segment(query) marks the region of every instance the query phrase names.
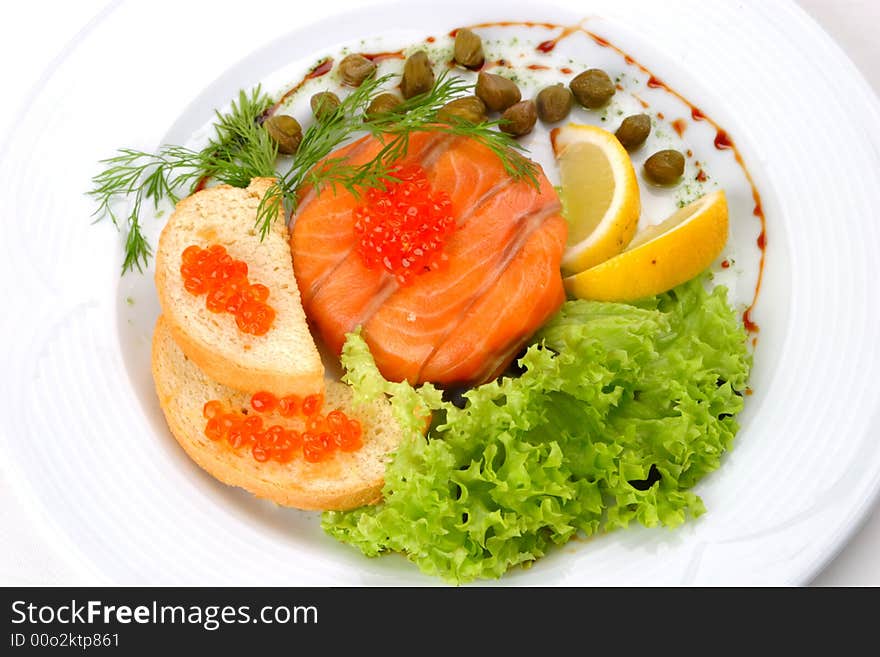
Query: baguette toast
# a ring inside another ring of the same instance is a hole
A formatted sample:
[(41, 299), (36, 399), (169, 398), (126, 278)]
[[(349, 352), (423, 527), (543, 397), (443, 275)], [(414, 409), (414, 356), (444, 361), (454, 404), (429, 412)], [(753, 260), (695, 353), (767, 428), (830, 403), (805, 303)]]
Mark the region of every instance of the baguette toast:
[[(324, 387), (324, 366), (307, 324), (293, 270), (286, 222), (281, 214), (273, 223), (270, 231), (262, 241), (255, 223), (260, 200), (273, 182), (271, 178), (255, 178), (245, 190), (224, 184), (200, 191), (180, 201), (162, 231), (156, 255), (155, 283), (166, 324), (183, 351), (206, 375), (220, 383), (244, 392), (267, 391), (280, 396), (290, 394), (302, 396), (323, 392)], [(276, 312), (272, 327), (266, 334), (257, 336), (241, 332), (229, 313), (213, 313), (206, 308), (205, 297), (187, 292), (180, 271), (182, 251), (192, 244), (206, 249), (211, 244), (223, 245), (231, 257), (247, 262), (250, 281), (266, 285), (270, 291), (268, 302)]]
[(381, 497), (386, 463), (400, 442), (402, 434), (392, 414), (389, 402), (382, 398), (363, 408), (351, 409), (351, 389), (343, 383), (328, 380), (325, 392), (325, 408), (342, 408), (346, 414), (360, 421), (363, 429), (363, 446), (355, 452), (338, 452), (327, 461), (309, 463), (300, 456), (288, 463), (256, 462), (246, 450), (235, 452), (224, 440), (212, 441), (205, 434), (204, 403), (216, 399), (233, 409), (247, 409), (249, 400), (248, 395), (218, 383), (206, 375), (181, 349), (174, 338), (169, 322), (163, 315), (157, 322), (152, 342), (152, 373), (160, 404), (171, 432), (190, 457), (207, 472), (225, 484), (243, 488), (259, 497), (268, 499), (280, 505), (309, 510), (343, 510), (377, 502)]

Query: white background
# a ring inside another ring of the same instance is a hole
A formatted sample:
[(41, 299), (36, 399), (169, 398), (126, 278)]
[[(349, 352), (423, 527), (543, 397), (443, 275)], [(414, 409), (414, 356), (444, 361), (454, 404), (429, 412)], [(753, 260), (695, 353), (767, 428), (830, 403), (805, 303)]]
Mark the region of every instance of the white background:
[[(3, 3), (3, 18), (0, 22), (0, 81), (2, 85), (2, 101), (0, 105), (0, 144), (8, 131), (15, 130), (16, 117), (25, 109), (30, 91), (40, 84), (41, 78), (62, 53), (66, 44), (94, 17), (108, 6), (107, 0), (45, 1)], [(84, 579), (47, 540), (41, 529), (25, 514), (25, 504), (0, 473), (0, 585), (87, 585), (92, 583)], [(843, 48), (876, 91), (880, 94), (880, 41), (876, 37), (880, 22), (880, 0), (799, 0), (799, 4), (810, 13)], [(880, 503), (836, 558), (812, 583), (816, 586), (880, 586)], [(16, 220), (0, 213), (0, 220)]]

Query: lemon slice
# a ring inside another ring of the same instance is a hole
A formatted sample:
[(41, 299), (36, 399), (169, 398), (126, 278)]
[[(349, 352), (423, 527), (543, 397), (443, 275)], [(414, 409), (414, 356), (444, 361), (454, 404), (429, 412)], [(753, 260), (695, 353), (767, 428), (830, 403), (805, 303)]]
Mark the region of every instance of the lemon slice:
[(561, 184), (561, 196), (569, 226), (568, 242), (561, 264), (564, 273), (573, 274), (594, 266), (621, 252), (634, 236), (640, 213), (640, 197), (637, 178), (628, 153), (613, 134), (598, 127), (575, 124), (569, 124), (551, 131), (553, 149), (559, 165)]
[(577, 298), (609, 301), (632, 301), (664, 292), (696, 276), (711, 265), (723, 249), (728, 236), (728, 209), (725, 193), (720, 190), (706, 195), (675, 212), (660, 224), (648, 228), (639, 233), (622, 253), (596, 266), (564, 279), (565, 289)]

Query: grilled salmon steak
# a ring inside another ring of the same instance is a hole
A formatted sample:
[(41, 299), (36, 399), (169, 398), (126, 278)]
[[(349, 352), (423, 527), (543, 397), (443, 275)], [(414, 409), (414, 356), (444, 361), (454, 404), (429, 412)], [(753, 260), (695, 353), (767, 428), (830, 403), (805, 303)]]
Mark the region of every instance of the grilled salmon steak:
[[(389, 380), (444, 385), (475, 385), (491, 379), (503, 372), (533, 333), (560, 307), (565, 298), (559, 266), (568, 233), (557, 195), (539, 167), (537, 185), (510, 177), (498, 156), (476, 140), (433, 132), (413, 133), (403, 165), (416, 165), (423, 171), (433, 193), (444, 196), (455, 226), (442, 245), (442, 266), (427, 268), (404, 282), (394, 272), (364, 260), (356, 224), (356, 210), (364, 203), (363, 194), (356, 196), (340, 188), (304, 191), (293, 220), (291, 240), (295, 274), (307, 315), (327, 347), (340, 354), (346, 334), (359, 326), (382, 374)], [(371, 161), (383, 146), (379, 140), (369, 135), (335, 152), (330, 158), (343, 158), (354, 165)]]

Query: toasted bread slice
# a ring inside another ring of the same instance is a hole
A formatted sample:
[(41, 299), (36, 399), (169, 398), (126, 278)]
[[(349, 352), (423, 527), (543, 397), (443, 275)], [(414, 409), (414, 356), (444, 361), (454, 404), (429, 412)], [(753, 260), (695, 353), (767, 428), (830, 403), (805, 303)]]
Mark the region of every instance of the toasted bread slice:
[[(280, 215), (263, 241), (255, 225), (258, 205), (273, 179), (257, 178), (245, 189), (222, 185), (198, 192), (180, 201), (161, 234), (157, 251), (155, 280), (162, 312), (173, 335), (185, 354), (213, 380), (245, 392), (268, 391), (278, 395), (295, 394), (303, 396), (321, 392), (324, 386), (324, 367), (306, 320), (293, 270), (286, 223)], [(268, 302), (277, 312), (272, 327), (265, 335), (255, 336), (241, 332), (232, 314), (209, 312), (204, 295), (195, 295), (185, 290), (180, 270), (182, 251), (192, 244), (205, 248), (213, 244), (223, 245), (231, 256), (247, 263), (250, 282), (266, 285), (270, 291)]]
[(355, 452), (338, 452), (329, 460), (312, 464), (299, 457), (288, 463), (257, 462), (245, 448), (235, 451), (224, 441), (213, 441), (205, 436), (204, 404), (211, 400), (219, 400), (232, 409), (245, 409), (249, 407), (248, 395), (214, 382), (185, 355), (172, 336), (168, 322), (161, 316), (155, 328), (152, 347), (152, 372), (159, 401), (173, 435), (192, 459), (212, 476), (229, 485), (241, 487), (259, 497), (268, 499), (280, 505), (309, 510), (344, 510), (377, 502), (381, 497), (386, 463), (401, 440), (401, 432), (387, 400), (378, 400), (363, 408), (351, 409), (351, 389), (343, 383), (328, 380), (325, 395), (324, 409), (341, 408), (348, 416), (360, 420), (363, 430), (363, 446)]

